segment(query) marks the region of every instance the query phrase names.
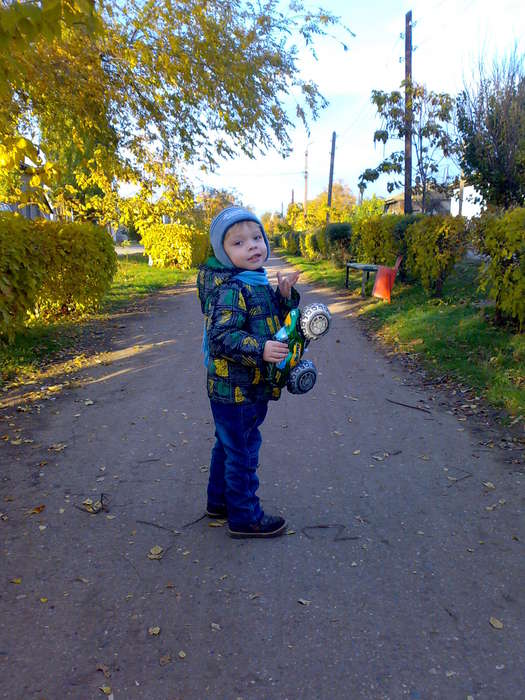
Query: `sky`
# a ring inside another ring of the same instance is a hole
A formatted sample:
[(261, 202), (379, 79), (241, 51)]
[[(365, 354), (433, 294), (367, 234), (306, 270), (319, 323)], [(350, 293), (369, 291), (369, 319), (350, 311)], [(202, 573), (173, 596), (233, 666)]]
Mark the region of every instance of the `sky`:
[[(316, 82), (329, 104), (318, 120), (310, 124), (310, 134), (299, 124), (293, 133), (293, 153), (285, 159), (273, 152), (252, 160), (242, 157), (222, 163), (214, 175), (189, 174), (194, 186), (204, 185), (237, 190), (244, 204), (260, 215), (266, 211), (286, 211), (294, 191), (295, 202), (303, 202), (305, 187), (305, 152), (308, 148), (308, 200), (327, 189), (332, 133), (336, 131), (336, 147), (334, 165), (334, 181), (344, 181), (356, 195), (359, 175), (365, 168), (377, 165), (383, 159), (383, 145), (373, 145), (373, 134), (380, 124), (370, 98), (373, 89), (388, 91), (398, 89), (404, 77), (404, 35), (406, 11), (412, 10), (414, 50), (412, 60), (413, 79), (433, 91), (457, 94), (466, 80), (472, 80), (480, 57), (485, 56), (490, 61), (509, 52), (516, 44), (520, 53), (525, 52), (525, 1), (519, 0), (416, 0), (408, 2), (393, 0), (320, 0), (319, 5), (341, 18), (341, 22), (355, 33), (355, 37), (336, 33), (349, 46), (346, 52), (334, 39), (323, 39), (316, 42), (317, 61), (305, 51), (300, 52), (301, 76)], [(368, 186), (364, 196), (387, 196), (386, 178)], [(317, 4), (306, 2), (307, 7), (314, 8)]]

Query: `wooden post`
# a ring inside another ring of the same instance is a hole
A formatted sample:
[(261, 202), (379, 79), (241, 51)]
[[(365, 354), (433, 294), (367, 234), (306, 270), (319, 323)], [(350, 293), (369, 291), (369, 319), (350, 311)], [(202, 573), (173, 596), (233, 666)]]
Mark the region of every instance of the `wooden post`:
[(328, 195), (327, 204), (326, 223), (328, 224), (330, 219), (330, 211), (332, 199), (333, 176), (335, 152), (336, 132), (334, 131), (332, 135), (332, 141), (331, 154), (329, 174)]
[(413, 119), (412, 98), (412, 11), (406, 12), (405, 23), (405, 134), (404, 157), (405, 162), (404, 185), (404, 213), (408, 214), (412, 213), (412, 189), (411, 185), (412, 175), (412, 123)]

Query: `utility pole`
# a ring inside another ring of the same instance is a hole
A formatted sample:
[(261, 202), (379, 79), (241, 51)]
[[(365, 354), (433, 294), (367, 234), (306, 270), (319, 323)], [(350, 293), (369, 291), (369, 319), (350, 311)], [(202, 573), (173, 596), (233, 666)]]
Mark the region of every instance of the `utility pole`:
[(412, 101), (413, 97), (412, 88), (412, 12), (408, 11), (405, 17), (405, 112), (404, 116), (405, 124), (405, 133), (404, 156), (405, 163), (404, 196), (404, 213), (408, 214), (412, 213), (412, 134), (413, 110)]
[(304, 215), (305, 222), (306, 222), (307, 210), (307, 205), (308, 183), (308, 144), (305, 151), (305, 167), (304, 176), (305, 180), (304, 191), (304, 203), (303, 207)]
[(327, 205), (326, 222), (328, 225), (330, 218), (330, 213), (332, 198), (333, 175), (334, 165), (335, 150), (336, 136), (335, 130), (332, 135), (332, 142), (330, 164), (329, 175), (328, 194)]
[(293, 206), (294, 202), (294, 189), (292, 189), (291, 194), (291, 203)]

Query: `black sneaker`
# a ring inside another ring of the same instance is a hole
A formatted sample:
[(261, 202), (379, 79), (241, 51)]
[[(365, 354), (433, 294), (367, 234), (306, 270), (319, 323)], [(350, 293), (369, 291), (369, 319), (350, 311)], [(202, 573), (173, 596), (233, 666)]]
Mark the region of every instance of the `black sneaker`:
[(226, 505), (215, 505), (208, 503), (206, 509), (205, 513), (208, 517), (213, 518), (227, 518), (227, 510)]
[(264, 515), (258, 523), (251, 524), (244, 526), (240, 526), (235, 529), (229, 526), (226, 533), (233, 538), (266, 538), (275, 537), (283, 534), (286, 527), (286, 522), (284, 518), (277, 516), (272, 516)]

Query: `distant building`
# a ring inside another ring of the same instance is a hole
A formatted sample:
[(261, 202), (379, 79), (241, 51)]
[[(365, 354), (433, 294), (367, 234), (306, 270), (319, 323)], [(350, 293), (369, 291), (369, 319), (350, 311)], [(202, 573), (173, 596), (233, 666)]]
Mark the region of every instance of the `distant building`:
[[(450, 214), (451, 206), (450, 198), (443, 193), (431, 191), (426, 193), (426, 211), (430, 214)], [(404, 214), (404, 193), (400, 193), (385, 200), (385, 207), (384, 212), (390, 214)], [(422, 195), (412, 195), (412, 207), (413, 213), (422, 213)]]

